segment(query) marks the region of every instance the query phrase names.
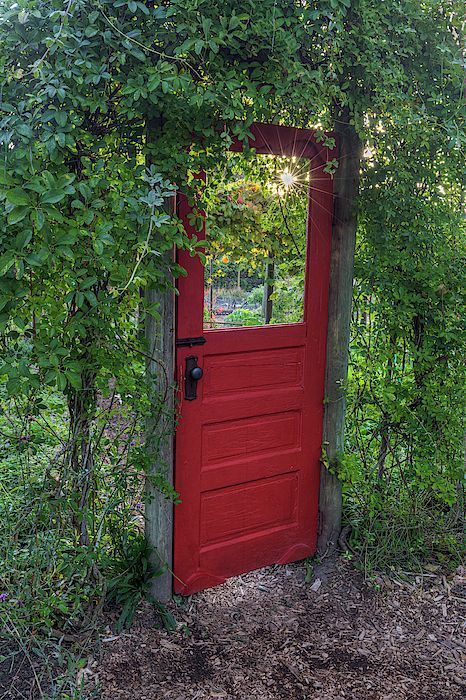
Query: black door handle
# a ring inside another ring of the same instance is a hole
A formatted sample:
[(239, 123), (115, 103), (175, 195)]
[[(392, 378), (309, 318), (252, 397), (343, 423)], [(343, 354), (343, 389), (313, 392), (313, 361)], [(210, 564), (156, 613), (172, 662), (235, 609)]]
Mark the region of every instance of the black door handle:
[(185, 385), (184, 398), (189, 401), (197, 399), (197, 382), (203, 377), (203, 369), (197, 365), (198, 360), (198, 356), (186, 356), (185, 379)]
[(193, 380), (198, 381), (202, 378), (203, 374), (203, 372), (202, 368), (197, 366), (192, 369), (191, 369), (190, 373), (191, 377)]

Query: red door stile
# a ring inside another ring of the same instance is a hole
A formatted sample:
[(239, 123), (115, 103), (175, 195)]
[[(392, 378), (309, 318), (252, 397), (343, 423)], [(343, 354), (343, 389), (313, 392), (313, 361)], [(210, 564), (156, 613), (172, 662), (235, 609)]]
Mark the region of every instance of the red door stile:
[[(303, 323), (237, 328), (203, 330), (204, 273), (200, 258), (179, 250), (178, 260), (188, 273), (178, 281), (176, 369), (180, 389), (179, 420), (176, 435), (175, 487), (182, 501), (175, 509), (174, 548), (174, 590), (185, 595), (221, 583), (228, 577), (270, 564), (294, 561), (314, 554), (316, 546), (319, 479), (323, 409), (330, 254), (333, 203), (332, 178), (323, 170), (332, 153), (315, 142), (309, 131), (269, 125), (255, 125), (251, 128), (256, 140), (251, 145), (260, 153), (308, 156), (311, 169), (304, 312)], [(189, 401), (184, 398), (186, 357), (195, 357), (204, 374), (197, 384), (197, 399)], [(188, 233), (194, 235), (187, 218), (190, 209), (183, 198), (178, 209)]]

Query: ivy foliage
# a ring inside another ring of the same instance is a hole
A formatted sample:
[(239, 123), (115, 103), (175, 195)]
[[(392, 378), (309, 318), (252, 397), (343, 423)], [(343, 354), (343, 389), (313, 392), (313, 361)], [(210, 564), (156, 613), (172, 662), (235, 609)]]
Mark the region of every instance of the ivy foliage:
[(349, 410), (347, 449), (341, 475), (346, 483), (348, 513), (353, 522), (355, 539), (364, 550), (371, 569), (381, 568), (394, 561), (416, 566), (427, 557), (443, 563), (459, 561), (462, 545), (462, 510), (464, 506), (464, 454), (463, 450), (465, 385), (464, 355), (466, 344), (463, 319), (465, 252), (464, 192), (461, 180), (461, 152), (448, 149), (448, 134), (426, 129), (421, 137), (416, 128), (408, 131), (392, 123), (373, 143), (364, 168), (354, 301), (350, 377), (348, 388)]

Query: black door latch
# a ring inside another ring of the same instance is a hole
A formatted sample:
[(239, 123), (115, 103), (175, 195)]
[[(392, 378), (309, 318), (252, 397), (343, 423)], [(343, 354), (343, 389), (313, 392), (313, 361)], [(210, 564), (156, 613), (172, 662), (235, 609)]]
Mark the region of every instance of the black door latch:
[(185, 387), (184, 398), (189, 401), (197, 399), (197, 382), (202, 378), (203, 374), (202, 368), (198, 366), (198, 356), (186, 356), (185, 379)]

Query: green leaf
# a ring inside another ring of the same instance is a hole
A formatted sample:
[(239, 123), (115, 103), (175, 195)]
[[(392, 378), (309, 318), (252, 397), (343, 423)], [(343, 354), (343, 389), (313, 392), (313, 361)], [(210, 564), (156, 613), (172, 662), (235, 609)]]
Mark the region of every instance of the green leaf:
[(93, 241), (93, 247), (95, 251), (98, 255), (101, 255), (103, 253), (104, 245), (102, 241), (97, 239)]
[(28, 229), (24, 229), (18, 233), (15, 240), (15, 244), (18, 249), (21, 250), (31, 241), (32, 237), (32, 230)]
[(92, 190), (87, 183), (83, 182), (79, 182), (77, 185), (77, 188), (81, 194), (84, 198), (86, 200), (90, 199), (92, 195)]
[(89, 302), (92, 307), (94, 307), (98, 305), (98, 301), (96, 295), (91, 291), (85, 291), (84, 294), (85, 297)]
[(9, 379), (6, 385), (7, 392), (9, 396), (12, 396), (18, 393), (21, 387), (21, 381), (19, 377), (17, 377)]
[(30, 207), (19, 207), (10, 212), (7, 218), (9, 224), (13, 225), (18, 223), (26, 217), (30, 211)]
[(14, 188), (7, 191), (6, 196), (7, 201), (14, 205), (28, 205), (30, 202), (30, 198), (27, 192), (20, 188)]
[(84, 32), (86, 36), (90, 38), (96, 35), (98, 32), (99, 31), (97, 27), (89, 26), (87, 26)]
[(40, 266), (45, 263), (49, 256), (49, 252), (44, 248), (37, 253), (32, 253), (26, 258), (26, 262), (30, 265), (34, 267), (36, 266)]
[(230, 19), (229, 24), (229, 31), (232, 31), (237, 28), (240, 24), (240, 20), (237, 15), (233, 15)]
[(63, 190), (52, 189), (42, 195), (41, 200), (43, 204), (49, 203), (51, 204), (60, 202), (66, 195)]
[(81, 283), (81, 289), (87, 289), (97, 283), (98, 279), (94, 276), (90, 277), (88, 277), (84, 279)]
[(68, 117), (66, 112), (62, 111), (59, 112), (58, 112), (54, 115), (55, 119), (55, 120), (59, 126), (64, 127), (66, 124)]
[(70, 247), (65, 245), (66, 246), (57, 246), (57, 253), (63, 257), (64, 257), (70, 260), (74, 260), (74, 255), (73, 251)]
[(49, 189), (52, 189), (55, 185), (55, 179), (51, 173), (47, 170), (44, 170), (41, 175), (42, 175), (42, 178), (47, 185)]
[(78, 237), (78, 231), (72, 230), (73, 231), (68, 231), (60, 235), (57, 240), (57, 245), (64, 245), (68, 246), (69, 245), (73, 245), (76, 241)]
[(159, 75), (157, 74), (153, 74), (149, 79), (147, 85), (149, 91), (153, 91), (160, 85), (161, 79)]
[(33, 132), (30, 126), (26, 124), (22, 124), (16, 127), (16, 132), (25, 137), (30, 138), (33, 136)]
[(13, 266), (15, 259), (13, 251), (9, 251), (0, 258), (0, 276), (5, 275), (8, 270)]
[(66, 387), (67, 383), (67, 379), (64, 373), (57, 373), (57, 382), (58, 388), (62, 391), (64, 391)]
[(66, 378), (73, 388), (77, 389), (81, 389), (82, 387), (82, 383), (80, 374), (77, 373), (70, 370), (65, 370), (65, 376)]
[(3, 168), (1, 169), (0, 170), (0, 185), (10, 185), (14, 184), (14, 180), (12, 176), (6, 171), (7, 170)]
[(44, 225), (45, 219), (43, 211), (41, 209), (37, 209), (34, 213), (34, 217), (36, 222), (37, 230), (40, 231)]

